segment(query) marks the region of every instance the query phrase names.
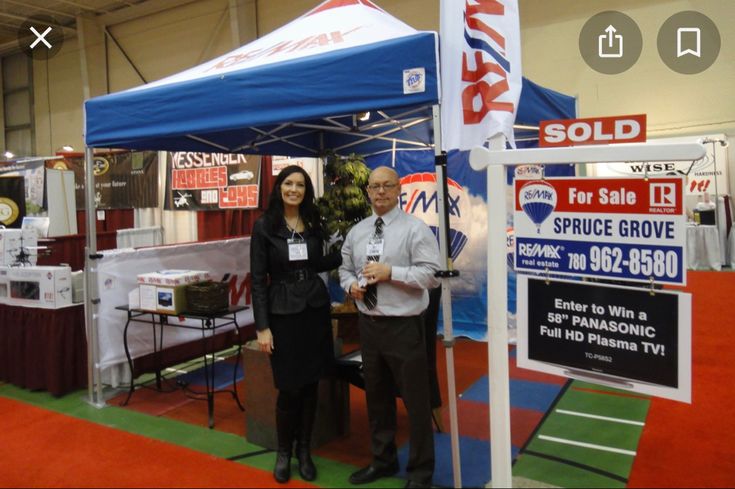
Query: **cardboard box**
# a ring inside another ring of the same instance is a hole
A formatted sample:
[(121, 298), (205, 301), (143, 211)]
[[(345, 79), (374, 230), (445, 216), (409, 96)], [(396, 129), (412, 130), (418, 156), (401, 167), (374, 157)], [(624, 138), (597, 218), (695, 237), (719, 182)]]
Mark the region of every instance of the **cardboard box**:
[(5, 299), (5, 303), (13, 305), (21, 305), (45, 308), (58, 308), (72, 304), (72, 291), (71, 268), (59, 266), (42, 266), (40, 267), (11, 267), (0, 270), (0, 282), (7, 284), (8, 297)]
[(186, 285), (170, 286), (163, 286), (147, 284), (141, 284), (139, 287), (139, 308), (142, 310), (170, 314), (179, 314), (186, 311)]
[(72, 303), (80, 303), (84, 302), (84, 271), (82, 270), (72, 272)]
[(137, 282), (140, 284), (145, 284), (171, 286), (178, 286), (203, 281), (212, 280), (208, 271), (186, 270), (163, 270), (155, 272), (137, 275)]
[[(277, 437), (274, 407), (276, 403), (278, 392), (273, 383), (272, 370), (269, 354), (258, 350), (257, 341), (253, 340), (242, 347), (242, 353), (244, 377), (243, 382), (245, 392), (257, 392), (257, 395), (246, 395), (244, 402), (246, 418), (246, 430), (249, 442), (273, 450), (277, 449)], [(345, 381), (329, 377), (319, 380), (317, 410), (312, 435), (311, 444), (312, 448), (317, 448), (333, 440), (350, 434), (350, 385)]]
[(0, 304), (4, 304), (8, 302), (9, 298), (9, 292), (8, 273), (9, 267), (0, 266)]

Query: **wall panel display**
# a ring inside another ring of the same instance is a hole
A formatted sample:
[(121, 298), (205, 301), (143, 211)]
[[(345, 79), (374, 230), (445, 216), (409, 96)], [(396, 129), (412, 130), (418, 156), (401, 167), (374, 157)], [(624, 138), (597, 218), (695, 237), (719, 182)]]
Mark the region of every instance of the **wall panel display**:
[(258, 207), (261, 157), (255, 155), (181, 152), (168, 153), (165, 210), (212, 210), (235, 209), (253, 209)]
[(25, 190), (25, 209), (28, 214), (36, 214), (42, 212), (44, 206), (43, 204), (45, 179), (44, 166), (44, 160), (40, 159), (20, 161), (14, 161), (6, 163), (0, 165), (0, 176), (20, 176), (24, 178)]
[[(95, 155), (93, 160), (95, 180), (95, 204), (98, 209), (153, 208), (158, 207), (158, 159), (156, 151), (115, 153), (103, 155)], [(84, 158), (80, 157), (64, 158), (63, 163), (53, 162), (54, 169), (69, 169), (75, 172), (75, 192), (77, 209), (85, 209), (85, 183)]]
[(24, 178), (15, 176), (17, 177), (0, 177), (0, 225), (10, 228), (21, 228), (22, 222), (25, 215), (24, 188)]

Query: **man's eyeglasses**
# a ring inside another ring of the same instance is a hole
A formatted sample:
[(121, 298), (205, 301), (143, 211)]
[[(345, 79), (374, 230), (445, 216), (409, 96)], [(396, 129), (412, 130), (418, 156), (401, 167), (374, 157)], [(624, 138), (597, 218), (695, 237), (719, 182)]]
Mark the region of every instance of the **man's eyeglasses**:
[(370, 184), (366, 187), (372, 191), (378, 191), (381, 189), (388, 191), (392, 190), (398, 186), (398, 184), (394, 183), (385, 183), (383, 184)]

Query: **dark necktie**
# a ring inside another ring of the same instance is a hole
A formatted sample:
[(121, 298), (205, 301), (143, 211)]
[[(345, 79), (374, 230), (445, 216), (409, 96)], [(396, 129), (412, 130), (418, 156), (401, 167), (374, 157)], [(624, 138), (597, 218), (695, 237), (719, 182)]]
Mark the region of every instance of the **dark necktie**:
[[(363, 300), (368, 309), (373, 309), (377, 304), (377, 284), (367, 284)], [(379, 240), (383, 238), (383, 222), (382, 218), (378, 217), (375, 222), (375, 230), (372, 239)], [(369, 255), (366, 260), (375, 262), (379, 261), (381, 255)]]

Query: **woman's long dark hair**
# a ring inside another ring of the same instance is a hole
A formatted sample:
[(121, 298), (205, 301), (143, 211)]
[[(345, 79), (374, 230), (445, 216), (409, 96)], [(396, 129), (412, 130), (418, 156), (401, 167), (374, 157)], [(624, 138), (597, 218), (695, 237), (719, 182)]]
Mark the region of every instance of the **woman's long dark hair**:
[(299, 173), (303, 175), (305, 183), (305, 190), (303, 202), (299, 206), (299, 213), (306, 228), (320, 237), (324, 238), (324, 233), (321, 226), (319, 212), (315, 202), (315, 197), (314, 190), (311, 179), (306, 171), (300, 167), (295, 165), (291, 165), (284, 168), (278, 175), (275, 181), (269, 198), (268, 207), (265, 213), (267, 221), (275, 233), (284, 221), (284, 205), (281, 193), (281, 186), (286, 179), (291, 175), (295, 173)]

